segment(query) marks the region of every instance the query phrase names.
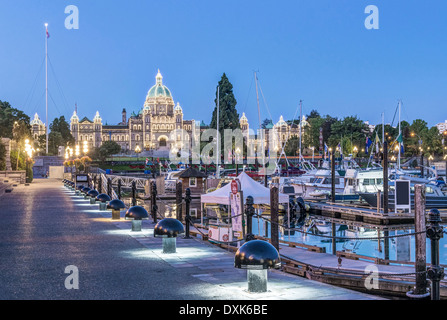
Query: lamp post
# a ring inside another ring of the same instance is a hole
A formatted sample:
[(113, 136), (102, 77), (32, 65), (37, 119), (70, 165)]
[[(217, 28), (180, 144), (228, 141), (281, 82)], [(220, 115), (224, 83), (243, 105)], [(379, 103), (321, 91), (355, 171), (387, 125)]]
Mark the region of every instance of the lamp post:
[(424, 163), (423, 154), (423, 147), (422, 149), (423, 140), (420, 138), (421, 137), (414, 132), (411, 132), (410, 136), (411, 135), (413, 137), (417, 136), (418, 138), (418, 142), (420, 154), (421, 168), (421, 177), (424, 177), (424, 171), (423, 167)]
[(239, 160), (240, 150), (238, 147), (236, 150), (236, 157), (235, 161), (236, 165), (236, 178), (238, 175), (238, 164)]
[(28, 156), (26, 159), (26, 183), (30, 183), (30, 177), (28, 173), (29, 171), (29, 162), (31, 161), (33, 152), (34, 150), (29, 143), (29, 141), (27, 138), (25, 141), (25, 151)]

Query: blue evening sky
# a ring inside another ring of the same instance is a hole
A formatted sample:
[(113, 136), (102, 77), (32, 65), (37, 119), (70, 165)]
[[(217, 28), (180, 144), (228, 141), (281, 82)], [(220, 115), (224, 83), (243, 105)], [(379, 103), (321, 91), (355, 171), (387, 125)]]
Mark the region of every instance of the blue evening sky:
[[(299, 116), (299, 100), (303, 99), (303, 115), (313, 110), (339, 118), (354, 115), (373, 124), (381, 123), (381, 113), (385, 111), (385, 122), (392, 122), (398, 99), (403, 100), (402, 119), (410, 122), (421, 117), (431, 126), (447, 119), (447, 58), (447, 2), (439, 0), (400, 1), (394, 0), (292, 0), (288, 1), (240, 0), (130, 0), (126, 1), (82, 0), (62, 1), (0, 0), (0, 40), (0, 100), (9, 102), (32, 117), (36, 111), (45, 123), (45, 64), (45, 22), (49, 22), (49, 93), (49, 119), (63, 115), (69, 119), (77, 102), (79, 116), (92, 119), (97, 109), (107, 124), (115, 124), (121, 121), (121, 108), (137, 112), (142, 108), (148, 90), (154, 84), (157, 69), (161, 70), (164, 84), (171, 90), (175, 103), (180, 102), (186, 119), (196, 119), (209, 123), (214, 106), (215, 88), (224, 71), (233, 85), (239, 113), (245, 112), (253, 128), (258, 126), (254, 71), (258, 72), (260, 87), (261, 119), (272, 118), (275, 123), (282, 114), (286, 120)], [(79, 10), (79, 30), (69, 30), (64, 27), (66, 5), (76, 5)], [(368, 15), (363, 12), (368, 4), (379, 8), (379, 30), (367, 30), (363, 24)]]

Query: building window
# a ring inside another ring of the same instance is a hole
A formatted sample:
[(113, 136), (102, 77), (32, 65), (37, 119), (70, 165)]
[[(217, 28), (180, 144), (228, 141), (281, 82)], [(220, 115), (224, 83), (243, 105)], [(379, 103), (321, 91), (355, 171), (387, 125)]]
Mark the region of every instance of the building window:
[(196, 187), (197, 185), (196, 177), (190, 177), (189, 180), (189, 186), (192, 187)]

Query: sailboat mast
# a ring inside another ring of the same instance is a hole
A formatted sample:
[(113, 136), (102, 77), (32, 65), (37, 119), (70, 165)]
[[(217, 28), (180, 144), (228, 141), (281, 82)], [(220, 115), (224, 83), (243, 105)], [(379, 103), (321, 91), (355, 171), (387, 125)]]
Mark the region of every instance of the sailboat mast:
[(260, 111), (259, 98), (258, 92), (257, 77), (256, 72), (254, 72), (255, 82), (256, 90), (257, 104), (258, 112), (259, 128), (261, 137), (262, 149), (261, 147), (262, 157), (262, 162), (264, 170), (264, 175), (266, 176), (265, 156), (265, 152), (264, 137), (262, 127)]
[(219, 109), (220, 91), (219, 85), (218, 84), (217, 91), (217, 114), (216, 118), (217, 128), (217, 145), (216, 150), (217, 148), (216, 157), (216, 174), (217, 178), (220, 178), (220, 169), (219, 164), (220, 154), (220, 150), (219, 131), (220, 113)]
[[(398, 137), (402, 136), (401, 135), (401, 100), (399, 100), (399, 133)], [(398, 160), (398, 169), (400, 169), (401, 159), (401, 143), (399, 140)]]
[(301, 152), (302, 148), (302, 100), (300, 100), (300, 113), (299, 128), (300, 132), (299, 133), (299, 162), (301, 162), (302, 156)]
[(46, 153), (48, 156), (49, 138), (49, 134), (48, 115), (48, 31), (47, 26), (48, 28), (48, 23), (45, 23), (46, 30), (45, 37), (45, 54), (46, 74), (46, 88), (45, 92), (46, 96)]

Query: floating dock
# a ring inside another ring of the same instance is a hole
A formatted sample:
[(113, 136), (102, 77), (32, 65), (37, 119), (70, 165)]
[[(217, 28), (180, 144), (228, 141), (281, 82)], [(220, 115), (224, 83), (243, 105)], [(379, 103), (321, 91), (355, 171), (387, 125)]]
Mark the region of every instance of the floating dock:
[[(343, 203), (324, 202), (312, 201), (306, 201), (310, 208), (310, 214), (319, 215), (327, 217), (336, 218), (378, 225), (412, 224), (414, 223), (414, 213), (402, 212), (393, 212), (385, 213), (381, 210), (365, 206)], [(447, 221), (447, 209), (439, 209), (443, 222)]]

